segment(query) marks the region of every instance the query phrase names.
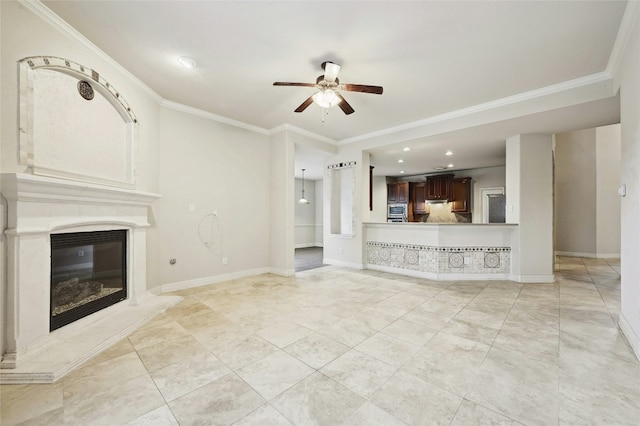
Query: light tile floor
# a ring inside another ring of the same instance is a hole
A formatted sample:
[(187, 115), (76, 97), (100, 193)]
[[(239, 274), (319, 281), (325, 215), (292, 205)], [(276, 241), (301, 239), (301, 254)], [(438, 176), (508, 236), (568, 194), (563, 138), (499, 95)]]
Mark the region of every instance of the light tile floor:
[(591, 259), (559, 258), (556, 284), (523, 284), (501, 281), (436, 282), (383, 273), (326, 267), (300, 273), (295, 279), (264, 275), (177, 292), (186, 299), (72, 373), (51, 385), (2, 385), (0, 424), (157, 425), (227, 424), (246, 425), (292, 425), (515, 424), (548, 425), (567, 424), (640, 425), (640, 366), (616, 326), (620, 302), (619, 265), (615, 262)]

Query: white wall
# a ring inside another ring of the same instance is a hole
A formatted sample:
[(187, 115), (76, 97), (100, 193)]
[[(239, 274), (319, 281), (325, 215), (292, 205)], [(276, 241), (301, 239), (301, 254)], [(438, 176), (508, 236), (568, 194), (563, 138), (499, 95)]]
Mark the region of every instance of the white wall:
[(481, 190), (485, 188), (492, 188), (505, 187), (506, 178), (505, 173), (505, 166), (498, 166), (496, 167), (491, 167), (467, 170), (459, 172), (455, 172), (456, 177), (470, 177), (472, 181), (472, 195), (471, 199), (472, 213), (472, 223), (482, 223), (482, 207)]
[[(158, 177), (159, 191), (164, 197), (152, 206), (154, 222), (148, 237), (148, 271), (149, 287), (203, 279), (245, 271), (265, 269), (269, 266), (269, 161), (269, 144), (267, 136), (168, 108), (162, 108), (159, 121), (160, 163)], [(169, 264), (169, 258), (176, 258), (175, 266)], [(217, 219), (209, 215), (217, 211)], [(194, 212), (189, 211), (189, 205), (195, 208)], [(223, 258), (227, 259), (227, 265), (223, 264)]]
[(513, 278), (523, 282), (552, 282), (554, 261), (553, 252), (553, 225), (552, 136), (541, 134), (523, 134), (506, 139), (506, 187), (507, 223), (518, 223), (516, 235), (518, 248), (512, 256), (517, 259), (512, 266)]
[(621, 202), (617, 189), (620, 184), (621, 144), (621, 124), (596, 128), (596, 220), (597, 224), (596, 231), (596, 252), (598, 257), (620, 257), (620, 242), (621, 228), (620, 224)]
[(385, 176), (374, 176), (373, 181), (373, 210), (370, 215), (369, 222), (387, 222), (387, 185)]
[(623, 231), (621, 235), (621, 302), (620, 325), (638, 357), (640, 357), (640, 263), (638, 259), (640, 255), (640, 180), (640, 113), (640, 26), (637, 15), (633, 34), (626, 48), (621, 64), (620, 80), (621, 102), (621, 183), (626, 185), (627, 195), (621, 199), (621, 227)]
[(565, 133), (556, 135), (555, 156), (555, 249), (557, 254), (590, 257), (620, 257), (620, 199), (617, 193), (620, 176), (620, 124), (607, 126)]
[(314, 245), (319, 247), (323, 246), (323, 189), (323, 181), (318, 179), (315, 183), (315, 201), (314, 205), (315, 231)]
[(295, 214), (294, 207), (295, 196), (294, 191), (294, 159), (295, 145), (287, 131), (282, 131), (271, 136), (269, 159), (269, 193), (268, 214), (266, 208), (262, 213), (270, 215), (269, 254), (269, 260), (270, 270), (274, 273), (285, 276), (295, 275), (294, 240), (294, 218)]
[(586, 129), (579, 131), (557, 134), (555, 145), (555, 234), (555, 249), (557, 253), (565, 255), (586, 256), (595, 256), (597, 248), (596, 243), (597, 216), (596, 177), (596, 129)]

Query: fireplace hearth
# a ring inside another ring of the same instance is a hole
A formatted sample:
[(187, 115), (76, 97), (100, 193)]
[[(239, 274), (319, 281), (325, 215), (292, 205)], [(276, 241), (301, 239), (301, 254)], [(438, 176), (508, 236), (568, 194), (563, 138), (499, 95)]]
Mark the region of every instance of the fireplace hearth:
[(126, 268), (127, 242), (127, 230), (111, 230), (104, 231), (51, 234), (51, 279), (50, 332), (79, 319), (126, 299), (127, 295)]

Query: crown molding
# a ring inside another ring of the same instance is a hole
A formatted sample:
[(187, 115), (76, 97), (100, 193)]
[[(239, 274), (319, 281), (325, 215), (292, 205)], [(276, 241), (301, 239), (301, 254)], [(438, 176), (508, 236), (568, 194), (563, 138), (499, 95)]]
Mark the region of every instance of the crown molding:
[(640, 16), (640, 2), (636, 1), (628, 1), (616, 38), (613, 48), (610, 55), (606, 70), (613, 78), (615, 92), (618, 91), (620, 84), (619, 69), (620, 71), (620, 64), (634, 28), (637, 23)]
[(269, 133), (271, 135), (286, 131), (294, 133), (304, 136), (309, 137), (318, 141), (330, 144), (335, 146), (339, 143), (335, 140), (312, 132), (298, 127), (290, 124), (286, 123), (275, 127), (270, 130)]
[(167, 100), (163, 100), (159, 103), (164, 107), (197, 116), (214, 121), (240, 128), (264, 135), (270, 135), (271, 133), (266, 129), (260, 127), (236, 120), (195, 108), (182, 104)]
[[(469, 117), (482, 113), (510, 106), (559, 94), (573, 90), (594, 85), (600, 86), (602, 83), (606, 83), (613, 78), (608, 71), (598, 73), (575, 79), (533, 90), (487, 102), (433, 116), (420, 120), (342, 140), (337, 143), (341, 146), (371, 139), (421, 127), (424, 127), (465, 117)], [(611, 96), (614, 96), (616, 91), (611, 90)]]
[(163, 98), (143, 82), (132, 74), (107, 54), (65, 21), (48, 8), (38, 0), (19, 0), (20, 3), (43, 20), (54, 28), (78, 42), (93, 53), (123, 74), (128, 79), (145, 93), (157, 102), (161, 102)]

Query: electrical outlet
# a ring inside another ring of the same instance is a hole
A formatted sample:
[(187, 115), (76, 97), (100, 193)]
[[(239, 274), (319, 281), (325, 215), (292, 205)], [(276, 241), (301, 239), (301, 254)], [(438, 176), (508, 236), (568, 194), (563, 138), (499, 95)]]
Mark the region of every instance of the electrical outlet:
[(228, 259), (227, 257), (223, 257), (222, 259), (222, 263), (225, 265), (229, 264), (228, 263)]
[(218, 213), (215, 209), (212, 213), (213, 217), (216, 218), (218, 217)]
[(84, 255), (84, 251), (82, 250), (78, 250), (77, 255), (79, 257), (83, 257)]
[(464, 265), (470, 265), (471, 263), (471, 257), (465, 256), (464, 259)]
[(188, 207), (188, 211), (191, 213), (195, 212), (195, 204), (189, 204)]

